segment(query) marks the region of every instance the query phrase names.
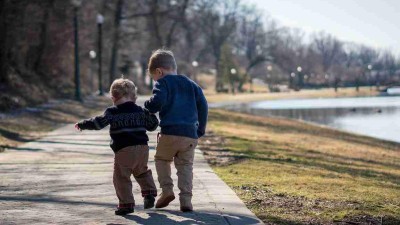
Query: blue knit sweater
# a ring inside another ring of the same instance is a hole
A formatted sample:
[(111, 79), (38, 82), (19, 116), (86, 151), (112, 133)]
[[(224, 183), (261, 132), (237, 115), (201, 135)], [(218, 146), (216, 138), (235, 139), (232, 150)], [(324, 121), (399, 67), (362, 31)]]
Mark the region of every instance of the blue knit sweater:
[(145, 108), (149, 110), (150, 113), (155, 113), (159, 112), (161, 132), (162, 134), (171, 135), (182, 136), (196, 139), (204, 135), (205, 132), (208, 114), (208, 107), (207, 102), (201, 88), (193, 81), (185, 76), (181, 75), (166, 75), (155, 83), (153, 90), (153, 96), (144, 104)]

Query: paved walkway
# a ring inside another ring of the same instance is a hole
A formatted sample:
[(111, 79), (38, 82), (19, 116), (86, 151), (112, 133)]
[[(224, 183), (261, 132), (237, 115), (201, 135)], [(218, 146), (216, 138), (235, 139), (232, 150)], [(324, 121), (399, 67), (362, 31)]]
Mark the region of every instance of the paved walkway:
[[(258, 224), (263, 224), (254, 214), (250, 212), (236, 195), (212, 170), (204, 159), (200, 151), (196, 149), (194, 172), (194, 192), (193, 203), (195, 211), (191, 213), (180, 213), (179, 208), (179, 201), (175, 200), (167, 208), (160, 210), (153, 209), (143, 210), (143, 204), (138, 185), (134, 182), (134, 189), (136, 204), (135, 213), (123, 217), (114, 215), (114, 211), (117, 201), (112, 183), (113, 153), (107, 144), (109, 139), (107, 129), (100, 131), (85, 131), (81, 133), (74, 130), (71, 124), (49, 133), (46, 137), (35, 142), (31, 142), (14, 149), (8, 149), (0, 155), (0, 224), (128, 224), (155, 224), (159, 225), (182, 224), (186, 225), (197, 224), (235, 225)], [(154, 165), (154, 151), (156, 136), (156, 132), (149, 133), (150, 139), (151, 153), (149, 165), (157, 181)], [(176, 195), (180, 192), (175, 190)]]

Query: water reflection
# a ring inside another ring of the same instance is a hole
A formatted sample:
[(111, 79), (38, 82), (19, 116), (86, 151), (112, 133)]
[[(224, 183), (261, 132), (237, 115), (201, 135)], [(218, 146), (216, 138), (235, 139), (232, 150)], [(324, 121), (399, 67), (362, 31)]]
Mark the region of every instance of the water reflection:
[[(292, 118), (325, 125), (335, 128), (356, 133), (375, 137), (387, 140), (395, 141), (400, 143), (400, 98), (396, 97), (372, 97), (368, 98), (323, 99), (279, 100), (259, 102), (250, 104), (231, 105), (223, 107), (225, 108), (261, 116), (270, 116)], [(374, 107), (370, 106), (377, 105)]]

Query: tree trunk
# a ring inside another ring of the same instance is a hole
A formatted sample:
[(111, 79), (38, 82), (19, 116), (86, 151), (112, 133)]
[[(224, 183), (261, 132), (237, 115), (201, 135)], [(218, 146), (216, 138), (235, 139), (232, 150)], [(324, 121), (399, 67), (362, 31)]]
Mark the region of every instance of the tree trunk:
[(6, 12), (7, 14), (6, 6), (8, 2), (9, 1), (1, 1), (0, 4), (0, 20), (2, 21), (0, 24), (0, 75), (0, 83), (5, 83), (7, 70), (8, 64), (7, 58), (6, 56), (8, 51), (7, 44), (7, 22), (8, 24)]
[(118, 50), (119, 46), (120, 30), (120, 26), (122, 11), (123, 4), (124, 0), (118, 0), (117, 5), (115, 16), (114, 25), (115, 23), (112, 51), (111, 60), (109, 81), (110, 87), (115, 77), (117, 64)]
[(40, 73), (40, 65), (42, 61), (43, 57), (48, 41), (48, 31), (50, 12), (50, 10), (51, 12), (54, 1), (55, 0), (50, 0), (45, 6), (45, 12), (41, 26), (40, 40), (40, 44), (37, 48), (37, 57), (35, 62), (34, 63), (33, 67), (34, 71)]

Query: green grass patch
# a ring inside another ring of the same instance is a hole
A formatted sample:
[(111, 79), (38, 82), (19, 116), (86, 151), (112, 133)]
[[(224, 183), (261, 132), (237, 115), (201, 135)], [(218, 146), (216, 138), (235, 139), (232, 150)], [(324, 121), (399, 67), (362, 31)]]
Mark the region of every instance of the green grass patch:
[[(212, 167), (220, 177), (235, 190), (238, 195), (257, 216), (269, 224), (328, 224), (332, 223), (389, 224), (400, 224), (400, 144), (347, 133), (291, 120), (272, 118), (259, 117), (219, 110), (211, 110), (209, 128), (218, 136), (223, 137), (224, 141), (218, 144), (220, 148), (241, 159), (227, 164), (217, 164)], [(202, 145), (207, 141), (207, 136)]]

